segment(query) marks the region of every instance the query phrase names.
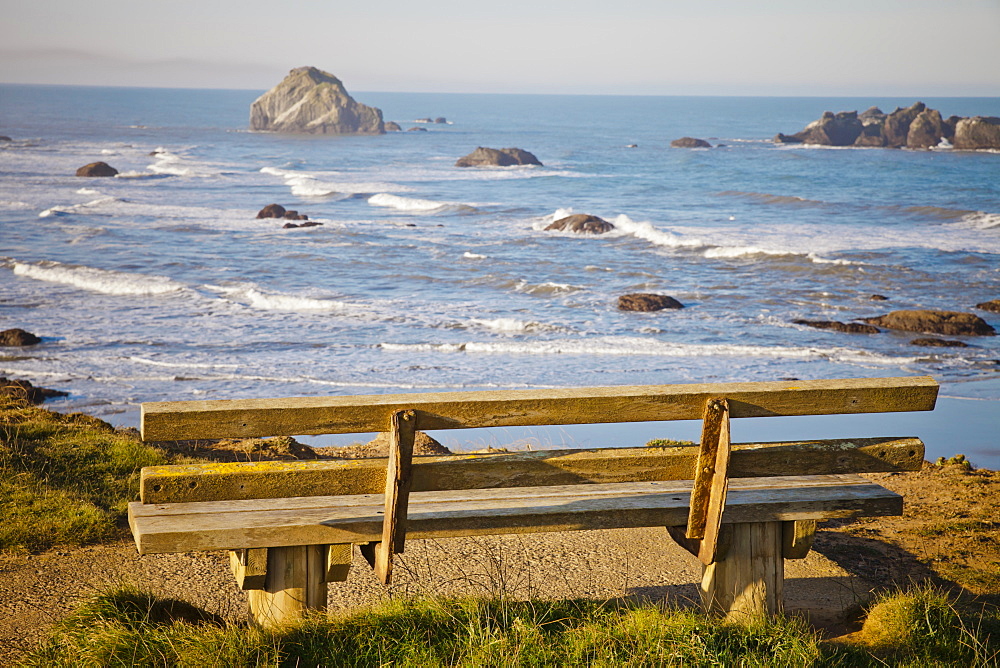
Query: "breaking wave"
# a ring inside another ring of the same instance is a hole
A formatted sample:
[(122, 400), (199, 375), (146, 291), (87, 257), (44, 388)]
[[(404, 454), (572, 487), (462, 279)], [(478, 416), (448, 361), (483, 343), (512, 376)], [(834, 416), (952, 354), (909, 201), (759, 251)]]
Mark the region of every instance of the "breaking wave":
[(185, 285), (165, 277), (106, 270), (91, 267), (67, 265), (56, 262), (45, 261), (37, 263), (29, 263), (13, 262), (13, 274), (37, 280), (68, 285), (91, 291), (112, 295), (161, 295), (183, 291), (187, 289)]
[(476, 211), (475, 207), (465, 204), (404, 197), (386, 193), (378, 193), (368, 199), (369, 205), (390, 208), (413, 213), (433, 213), (447, 211), (456, 211), (471, 212)]

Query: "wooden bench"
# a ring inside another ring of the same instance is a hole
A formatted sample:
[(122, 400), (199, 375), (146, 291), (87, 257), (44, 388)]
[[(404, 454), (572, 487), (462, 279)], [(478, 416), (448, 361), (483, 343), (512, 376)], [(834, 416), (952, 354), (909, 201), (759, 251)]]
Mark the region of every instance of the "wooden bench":
[[(588, 388), (242, 400), (145, 403), (142, 407), (142, 437), (148, 441), (381, 432), (391, 433), (389, 459), (200, 464), (143, 468), (139, 502), (130, 504), (129, 519), (139, 554), (229, 549), (233, 571), (249, 598), (252, 615), (261, 624), (272, 625), (299, 618), (306, 610), (326, 608), (327, 583), (346, 580), (356, 544), (384, 584), (391, 581), (394, 555), (403, 552), (406, 539), (658, 526), (703, 562), (702, 598), (705, 609), (733, 616), (777, 613), (782, 605), (783, 558), (804, 558), (811, 545), (817, 519), (902, 514), (902, 497), (855, 474), (920, 469), (924, 444), (915, 437), (891, 437), (740, 444), (730, 444), (730, 418), (741, 418), (933, 410), (939, 386), (929, 377)], [(703, 419), (702, 438), (699, 446), (615, 448), (411, 457), (415, 430), (680, 420)]]

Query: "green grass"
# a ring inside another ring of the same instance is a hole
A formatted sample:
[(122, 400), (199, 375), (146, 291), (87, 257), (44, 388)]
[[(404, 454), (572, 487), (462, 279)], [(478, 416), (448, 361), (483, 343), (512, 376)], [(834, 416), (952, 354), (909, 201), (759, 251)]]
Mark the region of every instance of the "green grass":
[(603, 603), (583, 600), (541, 601), (412, 599), (393, 601), (375, 608), (337, 617), (314, 616), (296, 625), (266, 631), (243, 625), (227, 625), (181, 602), (158, 599), (133, 589), (121, 588), (97, 596), (61, 624), (48, 641), (24, 661), (29, 666), (500, 666), (998, 666), (997, 646), (989, 641), (988, 630), (996, 631), (997, 617), (961, 611), (953, 600), (929, 587), (884, 596), (871, 610), (865, 628), (852, 644), (825, 642), (801, 620), (789, 617), (737, 626), (691, 612), (649, 604)]
[(139, 470), (144, 466), (166, 463), (165, 454), (144, 444), (135, 436), (117, 432), (103, 421), (81, 414), (60, 415), (8, 397), (0, 398), (0, 517), (0, 551), (41, 551), (57, 545), (80, 545), (98, 542), (125, 535), (125, 521), (128, 501), (137, 500)]

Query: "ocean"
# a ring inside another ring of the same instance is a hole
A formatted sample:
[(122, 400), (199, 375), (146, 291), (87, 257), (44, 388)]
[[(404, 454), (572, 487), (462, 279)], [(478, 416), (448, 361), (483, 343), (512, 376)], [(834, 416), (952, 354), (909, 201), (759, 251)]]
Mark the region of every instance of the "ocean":
[[(0, 374), (71, 393), (46, 405), (58, 411), (84, 411), (121, 426), (138, 426), (140, 402), (149, 401), (883, 376), (933, 375), (943, 386), (935, 413), (736, 421), (734, 440), (913, 434), (925, 438), (930, 458), (963, 452), (979, 465), (1000, 468), (1000, 337), (965, 338), (967, 349), (913, 346), (914, 333), (845, 334), (793, 324), (796, 319), (849, 321), (901, 309), (923, 308), (974, 312), (1000, 330), (1000, 315), (974, 310), (975, 304), (1000, 297), (1000, 153), (816, 148), (771, 143), (776, 132), (794, 133), (826, 111), (909, 106), (916, 99), (664, 97), (351, 93), (402, 125), (404, 132), (372, 137), (291, 136), (248, 132), (249, 105), (262, 91), (0, 85), (0, 158), (0, 328), (21, 327), (44, 337), (37, 347), (0, 349)], [(581, 427), (526, 433), (435, 433), (447, 446), (468, 437), (490, 446), (515, 440), (547, 446), (626, 445), (651, 437), (695, 438), (697, 423)], [(535, 153), (544, 167), (461, 169), (453, 162), (479, 146), (518, 147)], [(544, 231), (549, 222), (568, 213), (590, 213), (612, 222), (616, 230), (600, 236)], [(946, 116), (1000, 115), (1000, 98), (922, 99)], [(618, 311), (617, 297), (628, 292), (654, 292), (677, 298), (685, 309), (645, 313)], [(321, 226), (283, 230), (283, 220), (254, 218), (270, 202), (306, 214)], [(77, 178), (76, 168), (101, 159), (120, 171), (118, 178)], [(671, 149), (669, 141), (684, 136), (705, 138), (713, 149)], [(447, 124), (415, 123), (424, 117), (446, 117)]]

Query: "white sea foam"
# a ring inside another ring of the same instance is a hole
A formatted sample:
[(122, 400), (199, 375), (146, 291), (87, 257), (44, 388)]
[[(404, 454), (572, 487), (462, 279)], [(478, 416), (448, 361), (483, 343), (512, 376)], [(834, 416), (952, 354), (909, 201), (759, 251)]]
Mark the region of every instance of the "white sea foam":
[(474, 211), (475, 207), (466, 204), (406, 197), (385, 193), (378, 193), (368, 199), (368, 203), (374, 206), (390, 208), (413, 213), (435, 213), (445, 211)]
[[(204, 178), (218, 176), (221, 172), (216, 168), (205, 163), (195, 161), (167, 150), (157, 149), (154, 156), (157, 160), (146, 168), (155, 175), (183, 176)], [(134, 176), (145, 176), (141, 173), (134, 173)]]
[(489, 257), (486, 255), (465, 251), (462, 256), (465, 259), (486, 259)]
[(38, 218), (44, 218), (62, 214), (70, 214), (79, 212), (88, 209), (93, 209), (106, 204), (121, 201), (114, 197), (104, 197), (87, 202), (74, 205), (55, 206), (38, 213)]
[(557, 329), (552, 326), (533, 321), (529, 321), (512, 318), (482, 319), (472, 318), (469, 322), (475, 326), (480, 327), (495, 332), (509, 334), (529, 333)]
[(314, 173), (270, 167), (263, 167), (259, 172), (282, 178), (291, 189), (292, 194), (304, 197), (311, 197), (346, 196), (358, 194), (376, 193), (383, 191), (408, 191), (410, 188), (396, 184), (381, 182), (352, 181), (344, 180), (345, 174), (334, 172), (320, 172)]
[(186, 286), (166, 277), (106, 270), (84, 266), (75, 266), (45, 261), (37, 263), (14, 262), (12, 272), (16, 275), (43, 281), (64, 284), (96, 292), (112, 295), (162, 295), (186, 290)]
[(979, 211), (965, 214), (957, 222), (957, 226), (969, 229), (987, 230), (1000, 228), (1000, 213), (993, 213)]
[(229, 300), (244, 304), (252, 308), (269, 311), (290, 311), (303, 312), (342, 311), (350, 307), (341, 301), (296, 294), (286, 294), (263, 290), (251, 283), (237, 286), (227, 286), (205, 285), (206, 289), (219, 292), (226, 296)]
[(77, 194), (94, 196), (95, 195), (99, 195), (101, 194), (98, 190), (90, 188), (81, 188), (76, 191)]
[(199, 369), (234, 369), (239, 367), (239, 364), (217, 363), (201, 363), (186, 361), (171, 361), (155, 360), (144, 358), (137, 356), (129, 356), (127, 359), (132, 362), (145, 365), (160, 367), (172, 367)]
[(896, 357), (869, 351), (835, 347), (827, 348), (709, 344), (692, 344), (662, 341), (651, 338), (620, 336), (581, 339), (565, 339), (542, 341), (472, 341), (461, 343), (427, 343), (409, 344), (381, 343), (380, 348), (392, 352), (422, 352), (535, 355), (644, 356), (688, 358), (724, 357), (799, 360), (821, 360), (878, 366), (894, 366), (919, 362), (919, 357)]

